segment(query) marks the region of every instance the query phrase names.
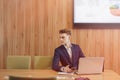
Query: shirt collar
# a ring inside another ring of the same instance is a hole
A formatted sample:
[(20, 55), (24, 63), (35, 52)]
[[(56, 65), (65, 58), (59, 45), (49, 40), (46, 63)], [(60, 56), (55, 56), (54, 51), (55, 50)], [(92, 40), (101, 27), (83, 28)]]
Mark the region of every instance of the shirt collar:
[(69, 48), (73, 47), (72, 46), (71, 42), (69, 46), (65, 45), (64, 46), (66, 49)]

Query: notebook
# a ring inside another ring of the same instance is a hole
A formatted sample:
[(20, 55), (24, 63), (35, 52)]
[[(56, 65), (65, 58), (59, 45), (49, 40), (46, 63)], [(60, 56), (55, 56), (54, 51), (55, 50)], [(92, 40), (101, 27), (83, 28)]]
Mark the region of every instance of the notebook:
[(76, 73), (81, 74), (96, 74), (104, 72), (103, 71), (104, 62), (104, 58), (102, 57), (84, 57), (86, 58), (81, 58), (79, 59), (78, 72)]

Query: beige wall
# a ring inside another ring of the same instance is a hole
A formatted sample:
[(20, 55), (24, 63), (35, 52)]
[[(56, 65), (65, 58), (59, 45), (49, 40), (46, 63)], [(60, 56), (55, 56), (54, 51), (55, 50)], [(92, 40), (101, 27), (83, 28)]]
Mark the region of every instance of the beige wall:
[[(99, 28), (75, 28), (73, 24), (73, 0), (0, 0), (0, 68), (5, 68), (5, 64), (7, 55), (31, 55), (32, 57), (35, 55), (53, 55), (54, 49), (56, 47), (60, 44), (59, 41), (58, 33), (59, 29), (66, 28), (72, 29), (72, 41), (80, 45), (83, 51), (86, 56), (104, 56), (105, 58), (105, 69), (112, 69), (117, 72), (120, 73), (120, 68), (119, 70), (120, 62), (120, 34), (120, 29), (118, 28), (104, 28), (110, 26), (113, 27), (119, 27), (120, 25), (110, 24), (106, 25), (104, 24), (100, 25), (96, 24), (88, 24), (84, 26), (90, 27), (94, 26), (95, 27), (99, 27)], [(85, 25), (81, 25), (78, 27), (82, 27)], [(102, 26), (104, 27), (100, 28)]]

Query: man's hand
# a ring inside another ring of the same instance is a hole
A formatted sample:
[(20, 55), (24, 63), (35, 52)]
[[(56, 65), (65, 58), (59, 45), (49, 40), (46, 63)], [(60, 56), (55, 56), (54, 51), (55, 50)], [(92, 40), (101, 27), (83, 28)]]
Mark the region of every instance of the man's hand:
[(68, 64), (66, 67), (64, 67), (63, 71), (66, 72), (72, 72), (71, 67), (70, 69)]

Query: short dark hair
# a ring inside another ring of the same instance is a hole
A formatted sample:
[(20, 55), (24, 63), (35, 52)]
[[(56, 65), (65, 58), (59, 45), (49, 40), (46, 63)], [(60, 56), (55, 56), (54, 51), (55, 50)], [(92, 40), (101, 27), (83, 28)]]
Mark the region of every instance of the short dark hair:
[(66, 33), (67, 35), (71, 35), (71, 31), (67, 29), (61, 29), (60, 31), (59, 29), (59, 34)]

